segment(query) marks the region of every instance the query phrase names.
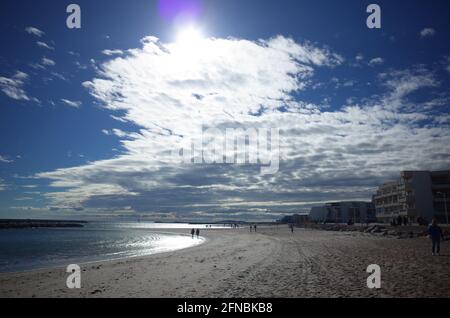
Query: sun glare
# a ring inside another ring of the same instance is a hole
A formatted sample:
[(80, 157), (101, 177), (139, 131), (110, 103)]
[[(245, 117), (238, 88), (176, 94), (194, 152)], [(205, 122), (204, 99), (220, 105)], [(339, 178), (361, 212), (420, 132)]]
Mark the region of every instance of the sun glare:
[(185, 45), (188, 46), (195, 45), (202, 41), (204, 37), (202, 33), (198, 28), (192, 26), (190, 27), (184, 28), (178, 32), (177, 38), (176, 40), (177, 44)]

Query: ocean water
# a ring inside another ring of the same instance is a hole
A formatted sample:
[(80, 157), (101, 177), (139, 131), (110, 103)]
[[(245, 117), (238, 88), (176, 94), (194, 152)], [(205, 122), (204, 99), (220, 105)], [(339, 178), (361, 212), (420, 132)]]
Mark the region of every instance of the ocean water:
[[(0, 272), (13, 272), (91, 262), (142, 256), (186, 248), (201, 244), (206, 240), (202, 237), (193, 239), (189, 234), (191, 228), (206, 228), (202, 225), (175, 224), (135, 223), (107, 223), (93, 222), (87, 224), (82, 228), (48, 229), (44, 228), (34, 229), (22, 229), (0, 230)], [(163, 232), (167, 229), (185, 229), (186, 235), (167, 232)]]

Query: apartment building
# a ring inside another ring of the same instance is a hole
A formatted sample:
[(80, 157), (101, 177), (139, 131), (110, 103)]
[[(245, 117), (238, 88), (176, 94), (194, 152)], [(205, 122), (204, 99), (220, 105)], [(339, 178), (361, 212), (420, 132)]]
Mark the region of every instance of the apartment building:
[(450, 208), (450, 171), (405, 171), (400, 173), (400, 177), (397, 181), (388, 182), (380, 186), (373, 198), (373, 203), (375, 207), (377, 219), (381, 221), (389, 221), (398, 216), (408, 217), (410, 221), (415, 222), (419, 217), (424, 219), (429, 222), (434, 217), (443, 222), (447, 222), (448, 214), (448, 208)]
[(372, 203), (368, 202), (351, 201), (349, 202), (340, 202), (328, 203), (322, 206), (312, 207), (309, 216), (310, 220), (316, 222), (339, 223), (347, 223), (352, 220), (355, 223), (364, 223), (367, 221), (375, 221), (375, 209)]

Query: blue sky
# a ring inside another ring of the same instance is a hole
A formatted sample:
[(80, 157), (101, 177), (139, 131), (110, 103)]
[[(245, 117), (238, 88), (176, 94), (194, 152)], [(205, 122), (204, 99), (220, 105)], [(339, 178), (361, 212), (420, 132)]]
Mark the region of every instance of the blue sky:
[[(66, 27), (66, 7), (74, 1), (20, 1), (4, 1), (0, 4), (2, 45), (0, 56), (0, 217), (81, 217), (143, 214), (155, 219), (171, 220), (196, 219), (275, 219), (284, 214), (307, 210), (310, 206), (331, 200), (369, 199), (376, 185), (408, 169), (449, 169), (450, 145), (449, 115), (450, 45), (450, 4), (446, 1), (210, 1), (188, 0), (164, 12), (165, 6), (180, 2), (175, 0), (77, 1), (81, 8), (82, 28), (75, 31)], [(275, 127), (280, 130), (280, 170), (272, 176), (259, 175), (259, 167), (250, 165), (183, 165), (173, 162), (168, 153), (189, 139), (200, 138), (190, 134), (201, 124), (211, 127)], [(382, 29), (368, 29), (366, 7), (373, 2), (381, 5)], [(193, 29), (202, 34), (201, 39), (190, 38), (180, 41), (180, 32)]]

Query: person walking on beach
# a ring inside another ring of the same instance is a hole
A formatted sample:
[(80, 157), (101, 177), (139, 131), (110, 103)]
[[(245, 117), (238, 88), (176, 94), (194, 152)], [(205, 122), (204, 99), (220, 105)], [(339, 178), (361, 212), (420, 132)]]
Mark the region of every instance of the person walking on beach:
[(250, 226), (249, 229), (250, 227), (250, 232), (252, 232), (252, 230), (253, 226), (251, 224)]
[(442, 230), (438, 225), (436, 219), (433, 219), (432, 223), (429, 227), (428, 230), (428, 234), (432, 241), (432, 253), (433, 257), (437, 253), (438, 256), (440, 253), (440, 244), (441, 238), (444, 238)]
[(198, 230), (197, 228), (196, 233), (197, 238), (199, 238), (200, 232), (199, 228)]
[(191, 231), (192, 238), (194, 238), (195, 232), (195, 231), (193, 228)]
[(257, 225), (255, 223), (254, 227), (254, 231), (257, 232)]

